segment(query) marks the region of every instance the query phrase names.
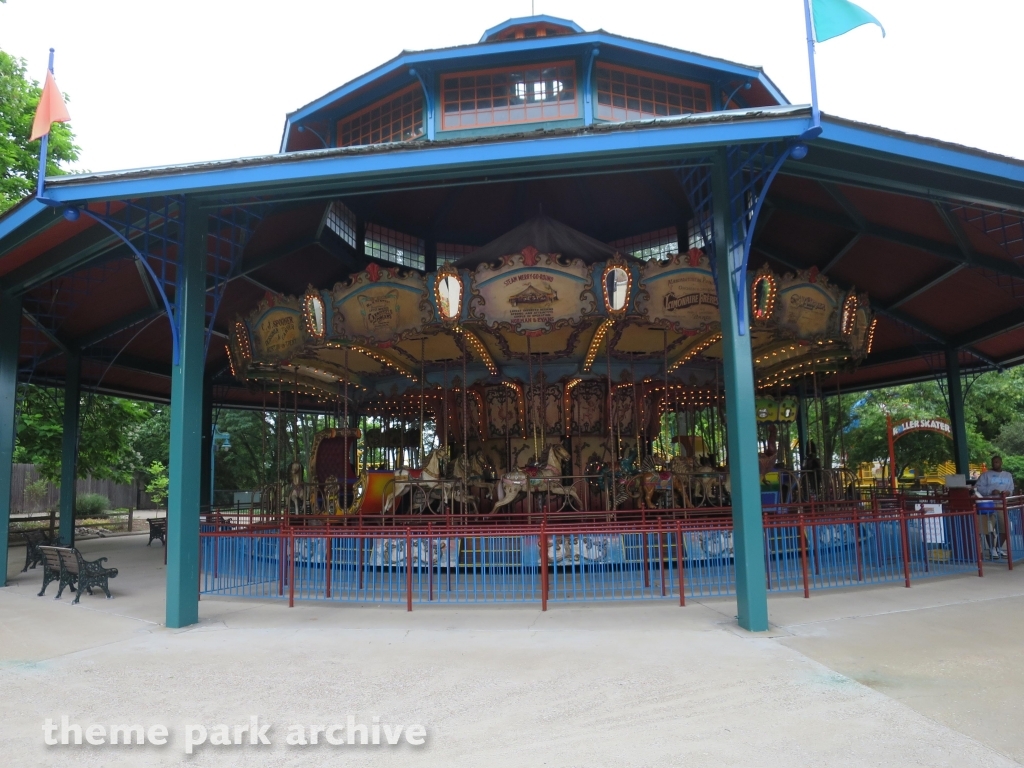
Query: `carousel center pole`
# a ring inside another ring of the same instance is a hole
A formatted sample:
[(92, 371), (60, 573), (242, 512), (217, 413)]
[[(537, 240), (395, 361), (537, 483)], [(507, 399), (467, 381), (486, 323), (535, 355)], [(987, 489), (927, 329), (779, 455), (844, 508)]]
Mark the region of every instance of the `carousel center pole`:
[(419, 467), (422, 467), (425, 455), (424, 436), (425, 391), (425, 337), (421, 337), (421, 366), (420, 389), (420, 434), (418, 460)]
[(609, 429), (609, 441), (611, 445), (611, 487), (609, 492), (611, 511), (615, 510), (617, 506), (615, 479), (615, 471), (618, 458), (618, 448), (615, 438), (613, 419), (613, 411), (614, 395), (612, 381), (611, 354), (611, 333), (605, 336), (606, 354), (607, 384), (608, 395), (607, 400), (607, 417)]

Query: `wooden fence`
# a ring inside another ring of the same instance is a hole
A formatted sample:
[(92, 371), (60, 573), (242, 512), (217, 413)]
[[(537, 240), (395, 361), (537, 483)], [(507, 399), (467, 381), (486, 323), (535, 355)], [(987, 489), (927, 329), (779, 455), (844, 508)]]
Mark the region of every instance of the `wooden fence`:
[[(48, 482), (41, 488), (37, 484), (40, 479), (39, 473), (33, 464), (14, 464), (12, 472), (11, 506), (12, 514), (34, 514), (43, 513), (59, 506), (60, 490), (58, 486)], [(119, 484), (107, 479), (95, 479), (90, 477), (76, 481), (76, 491), (79, 496), (88, 493), (101, 494), (109, 499), (111, 508), (155, 509), (160, 507), (151, 500), (144, 490), (142, 484), (137, 481), (130, 484)]]

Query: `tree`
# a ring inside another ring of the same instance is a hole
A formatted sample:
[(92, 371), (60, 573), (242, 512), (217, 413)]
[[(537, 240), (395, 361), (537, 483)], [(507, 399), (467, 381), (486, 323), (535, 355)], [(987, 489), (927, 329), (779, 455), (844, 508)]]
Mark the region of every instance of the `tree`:
[[(143, 467), (135, 446), (139, 428), (150, 416), (151, 404), (91, 393), (81, 399), (77, 477), (107, 478), (122, 483), (130, 482), (136, 472)], [(63, 391), (31, 385), (24, 385), (18, 417), (15, 462), (35, 464), (43, 478), (55, 483), (60, 481), (63, 428)]]
[[(41, 88), (37, 82), (27, 78), (26, 62), (0, 50), (0, 214), (36, 189), (40, 140), (29, 142), (33, 119), (41, 94)], [(78, 160), (79, 148), (74, 142), (74, 135), (68, 124), (56, 123), (51, 127), (47, 163), (47, 175), (59, 175), (66, 172), (61, 166)]]

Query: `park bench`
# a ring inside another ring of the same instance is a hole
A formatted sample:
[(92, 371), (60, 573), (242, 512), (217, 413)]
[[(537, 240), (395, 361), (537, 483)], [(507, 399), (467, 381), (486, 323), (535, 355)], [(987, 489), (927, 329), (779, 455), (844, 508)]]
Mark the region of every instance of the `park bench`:
[(51, 544), (51, 538), (47, 530), (43, 529), (31, 529), (20, 533), (26, 544), (26, 556), (25, 565), (22, 570), (23, 573), (30, 568), (34, 568), (42, 561), (43, 556), (39, 549), (42, 546)]
[(118, 573), (117, 568), (107, 568), (102, 565), (107, 558), (100, 558), (94, 561), (87, 561), (77, 549), (47, 546), (39, 546), (42, 555), (43, 575), (43, 586), (38, 596), (43, 596), (49, 583), (56, 580), (60, 583), (56, 599), (60, 598), (65, 587), (70, 587), (76, 590), (76, 596), (72, 604), (77, 604), (83, 591), (87, 591), (91, 596), (93, 587), (101, 587), (108, 599), (112, 597), (108, 587), (108, 579), (116, 577)]
[(147, 545), (148, 547), (154, 539), (159, 539), (166, 548), (166, 540), (167, 522), (165, 518), (151, 518), (148, 519), (149, 529), (149, 538)]

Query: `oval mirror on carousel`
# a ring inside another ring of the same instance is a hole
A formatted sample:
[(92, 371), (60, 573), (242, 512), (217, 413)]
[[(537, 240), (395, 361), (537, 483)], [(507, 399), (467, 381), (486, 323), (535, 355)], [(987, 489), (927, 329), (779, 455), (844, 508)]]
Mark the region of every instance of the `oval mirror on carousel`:
[(325, 306), (322, 298), (318, 293), (310, 292), (306, 294), (304, 301), (304, 311), (307, 328), (310, 335), (317, 339), (322, 339), (325, 335)]
[(611, 266), (604, 271), (604, 295), (607, 311), (614, 313), (620, 313), (625, 311), (628, 299), (630, 276), (627, 270), (620, 266)]
[(752, 289), (752, 308), (755, 319), (762, 321), (770, 318), (774, 308), (776, 289), (774, 278), (769, 275), (763, 274), (755, 279)]
[(841, 332), (844, 337), (848, 337), (852, 335), (856, 324), (858, 304), (858, 300), (856, 294), (850, 294), (844, 301), (841, 317)]
[(462, 278), (454, 269), (448, 268), (438, 272), (436, 288), (438, 310), (442, 320), (449, 322), (457, 321), (461, 314), (463, 289)]

